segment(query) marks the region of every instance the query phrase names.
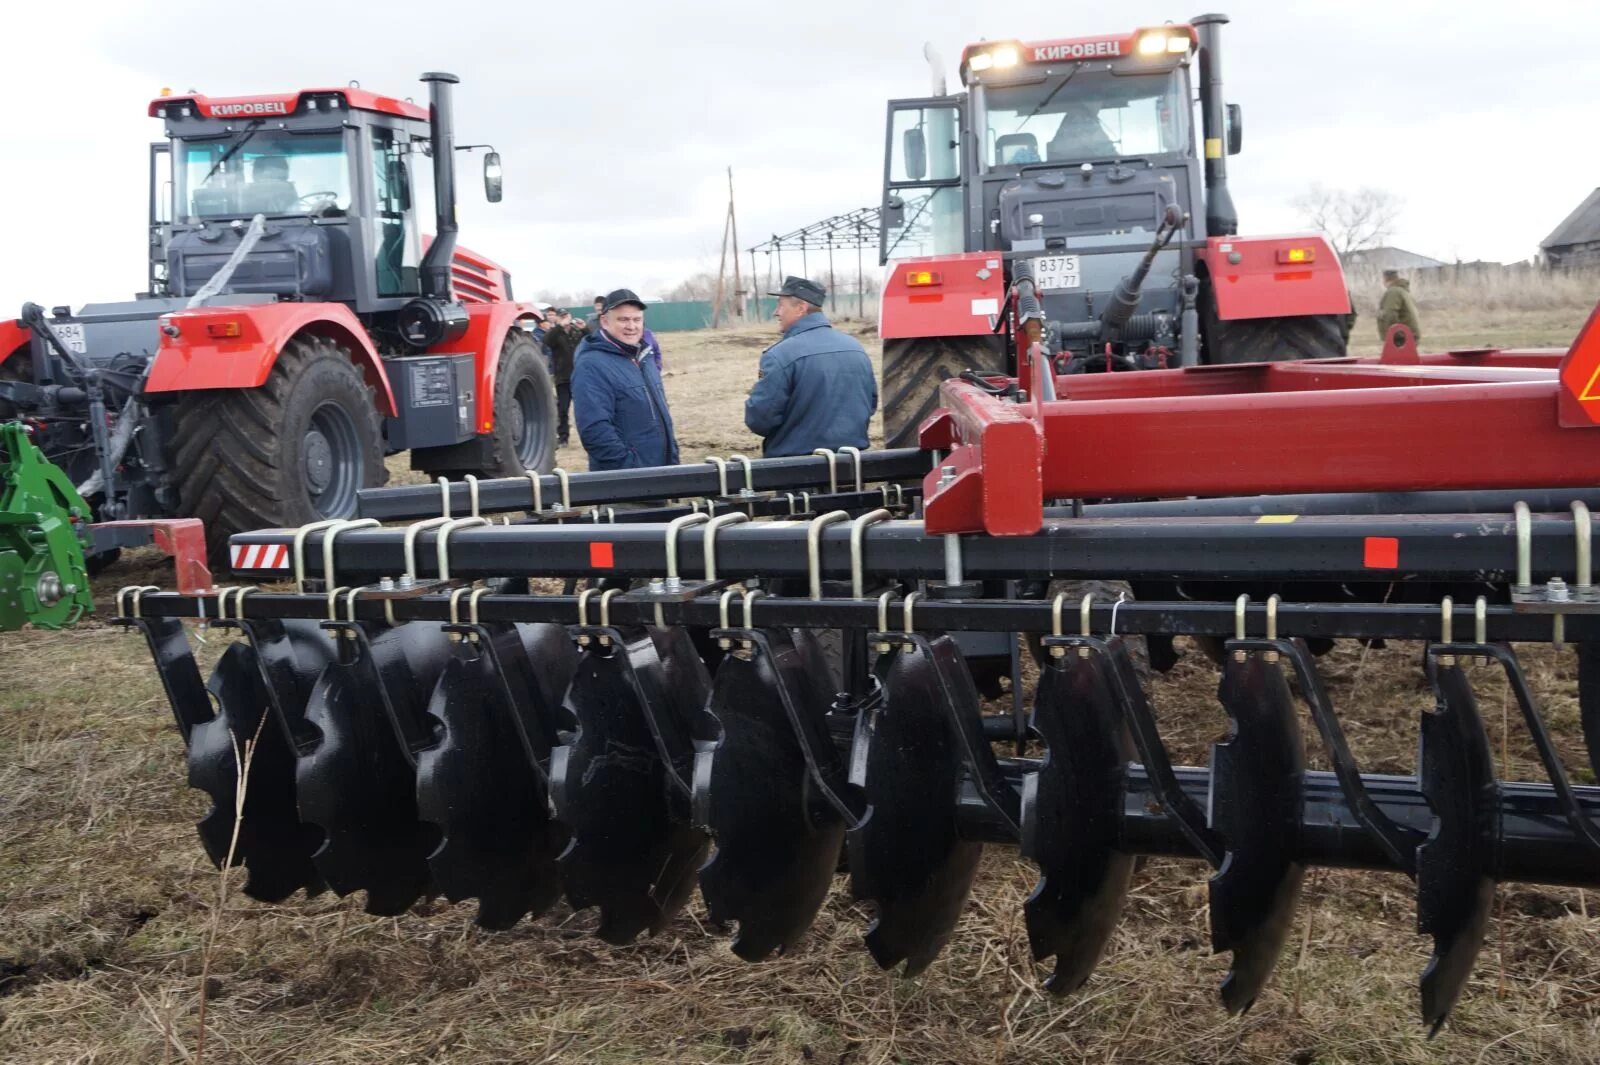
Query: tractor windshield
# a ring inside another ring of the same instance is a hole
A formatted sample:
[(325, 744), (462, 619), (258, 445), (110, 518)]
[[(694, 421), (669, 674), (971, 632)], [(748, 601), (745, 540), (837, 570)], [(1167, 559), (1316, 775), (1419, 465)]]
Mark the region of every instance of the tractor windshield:
[(181, 142), (178, 146), (176, 173), (178, 217), (200, 219), (247, 218), (256, 214), (343, 216), (350, 208), (351, 176), (342, 132), (296, 133), (250, 126), (229, 137)]
[(1104, 69), (1073, 67), (1058, 76), (1027, 84), (992, 84), (985, 86), (985, 150), (989, 166), (1011, 166), (1045, 162), (1082, 162), (1186, 152), (1189, 148), (1188, 106), (1182, 71), (1120, 75)]

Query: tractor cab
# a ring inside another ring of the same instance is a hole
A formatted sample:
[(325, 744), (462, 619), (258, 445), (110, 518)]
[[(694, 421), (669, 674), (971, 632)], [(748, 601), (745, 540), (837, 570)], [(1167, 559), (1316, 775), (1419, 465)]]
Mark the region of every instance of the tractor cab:
[[(345, 303), (361, 315), (391, 311), (424, 294), (425, 227), (432, 228), (439, 203), (429, 108), (351, 87), (252, 97), (163, 96), (150, 104), (150, 114), (165, 121), (170, 144), (169, 208), (163, 221), (161, 295), (188, 298), (220, 279), (219, 293)], [(499, 200), (499, 159), (492, 151), (485, 159), (486, 192), (491, 200)], [(261, 216), (260, 233), (251, 236), (252, 219)]]

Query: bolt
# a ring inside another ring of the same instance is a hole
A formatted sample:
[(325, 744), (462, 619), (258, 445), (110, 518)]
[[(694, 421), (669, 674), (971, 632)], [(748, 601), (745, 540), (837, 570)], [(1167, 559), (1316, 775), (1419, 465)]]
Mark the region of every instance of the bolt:
[(1564, 602), (1569, 601), (1569, 592), (1567, 584), (1562, 578), (1552, 576), (1547, 583), (1547, 598), (1553, 602)]
[(398, 589), (403, 590), (409, 589), (413, 587), (415, 582), (413, 576), (408, 573), (399, 578), (397, 585)]
[(730, 650), (732, 646), (732, 640), (723, 636), (717, 642), (720, 649), (724, 651)]
[(1275, 663), (1279, 662), (1281, 657), (1279, 652), (1275, 651), (1266, 651), (1263, 656), (1264, 661), (1271, 663)]
[(675, 576), (670, 576), (665, 579), (664, 588), (667, 593), (677, 593), (682, 591), (682, 582), (680, 578)]
[(390, 592), (395, 590), (395, 580), (391, 577), (384, 577), (380, 579), (379, 586), (379, 591)]
[(647, 591), (651, 594), (664, 594), (665, 590), (665, 584), (663, 578), (652, 578), (649, 582)]
[(591, 642), (591, 638), (587, 635), (579, 635), (577, 638), (577, 644), (581, 647), (588, 647)]
[(890, 643), (886, 641), (880, 641), (874, 644), (874, 649), (880, 654), (888, 654), (892, 648)]
[(1246, 661), (1248, 657), (1248, 652), (1241, 650), (1237, 650), (1233, 652), (1233, 659), (1235, 662), (1242, 663)]
[(1088, 659), (1091, 655), (1091, 650), (1088, 646), (1078, 647), (1078, 657), (1081, 659)]
[(1061, 646), (1051, 646), (1049, 649), (1049, 655), (1053, 658), (1061, 658), (1065, 657), (1066, 648)]

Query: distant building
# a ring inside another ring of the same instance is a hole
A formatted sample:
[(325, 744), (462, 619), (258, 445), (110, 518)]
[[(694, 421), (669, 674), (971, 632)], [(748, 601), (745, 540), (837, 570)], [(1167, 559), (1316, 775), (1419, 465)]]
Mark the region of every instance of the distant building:
[(1434, 268), (1445, 265), (1442, 261), (1402, 249), (1388, 246), (1381, 246), (1373, 248), (1356, 250), (1346, 255), (1343, 261), (1346, 267), (1365, 267), (1378, 270), (1391, 269), (1405, 271)]
[(1567, 268), (1600, 266), (1600, 188), (1596, 188), (1540, 245), (1545, 261), (1553, 268)]

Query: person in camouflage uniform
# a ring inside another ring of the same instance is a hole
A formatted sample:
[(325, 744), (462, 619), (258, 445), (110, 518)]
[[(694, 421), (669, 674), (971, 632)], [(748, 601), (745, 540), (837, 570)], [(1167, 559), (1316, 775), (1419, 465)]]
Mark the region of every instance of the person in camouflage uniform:
[(1409, 290), (1409, 282), (1395, 270), (1390, 269), (1382, 271), (1385, 288), (1377, 314), (1377, 326), (1380, 339), (1386, 338), (1391, 325), (1400, 324), (1408, 327), (1414, 337), (1420, 338), (1420, 328), (1416, 303)]

